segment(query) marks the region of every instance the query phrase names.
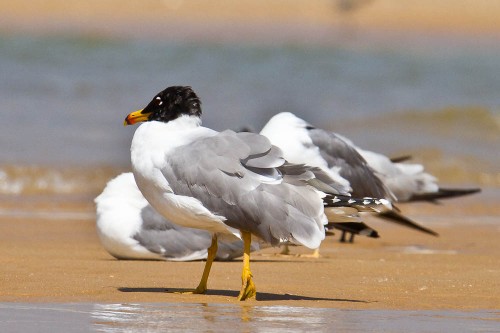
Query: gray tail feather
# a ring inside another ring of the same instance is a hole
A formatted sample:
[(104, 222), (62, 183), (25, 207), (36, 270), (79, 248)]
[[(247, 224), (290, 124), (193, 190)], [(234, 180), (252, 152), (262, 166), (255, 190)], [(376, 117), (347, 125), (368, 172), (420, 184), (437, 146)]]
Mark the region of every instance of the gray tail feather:
[(417, 194), (413, 195), (408, 201), (428, 201), (432, 202), (441, 199), (445, 199), (457, 197), (461, 196), (474, 194), (480, 192), (481, 190), (480, 188), (462, 189), (454, 189), (440, 188), (437, 192)]
[(380, 212), (390, 211), (393, 209), (392, 205), (388, 200), (368, 197), (360, 198), (354, 198), (349, 196), (328, 194), (323, 198), (323, 202), (325, 207), (351, 207), (355, 208), (359, 211), (371, 212), (375, 212), (382, 213)]
[(377, 231), (362, 222), (329, 222), (326, 227), (331, 229), (332, 228), (340, 230), (344, 232), (347, 232), (352, 234), (361, 235), (373, 238), (379, 238), (379, 235)]
[(392, 222), (423, 232), (434, 236), (438, 236), (440, 235), (436, 232), (428, 228), (424, 227), (413, 221), (407, 217), (397, 212), (393, 211), (387, 211), (377, 215), (377, 216), (386, 220)]

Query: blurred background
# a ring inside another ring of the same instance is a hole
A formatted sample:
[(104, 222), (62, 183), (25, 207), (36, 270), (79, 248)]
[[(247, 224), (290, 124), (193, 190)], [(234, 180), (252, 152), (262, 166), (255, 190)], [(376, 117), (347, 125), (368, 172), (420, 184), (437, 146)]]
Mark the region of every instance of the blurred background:
[(3, 124), (0, 134), (0, 195), (4, 198), (47, 194), (90, 198), (99, 193), (108, 179), (130, 167), (129, 146), (135, 127), (123, 127), (123, 120), (128, 113), (145, 106), (156, 93), (170, 85), (191, 85), (203, 101), (204, 125), (218, 130), (248, 127), (258, 131), (274, 113), (290, 111), (319, 127), (334, 130), (350, 138), (360, 146), (392, 156), (412, 154), (414, 161), (421, 162), (444, 183), (500, 188), (500, 1), (492, 0), (200, 0), (90, 0), (86, 1), (38, 0), (0, 1), (0, 102)]

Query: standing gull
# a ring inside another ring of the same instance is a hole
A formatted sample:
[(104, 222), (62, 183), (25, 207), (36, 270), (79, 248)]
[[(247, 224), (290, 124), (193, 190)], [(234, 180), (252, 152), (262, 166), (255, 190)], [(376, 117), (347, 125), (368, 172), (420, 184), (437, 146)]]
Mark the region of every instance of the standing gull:
[[(211, 243), (211, 234), (205, 230), (181, 227), (167, 220), (152, 208), (139, 190), (135, 182), (133, 174), (129, 172), (121, 174), (109, 181), (102, 193), (95, 199), (97, 216), (96, 225), (99, 238), (104, 248), (113, 256), (118, 259), (140, 259), (178, 261), (202, 260), (207, 258), (207, 249)], [(243, 244), (241, 240), (230, 242), (220, 241), (216, 255), (214, 260), (230, 260), (243, 255)], [(259, 250), (259, 244), (252, 242), (252, 250)]]
[(207, 230), (213, 235), (205, 268), (200, 282), (194, 293), (206, 293), (209, 273), (217, 248), (217, 238), (242, 238), (244, 245), (242, 284), (238, 300), (255, 297), (256, 291), (250, 268), (250, 248), (252, 235), (272, 245), (289, 242), (303, 245), (310, 248), (317, 248), (325, 236), (324, 225), (328, 222), (324, 212), (325, 206), (357, 205), (361, 207), (391, 205), (385, 200), (368, 199), (362, 200), (351, 199), (346, 191), (319, 169), (288, 163), (282, 158), (280, 149), (272, 145), (266, 137), (251, 133), (237, 133), (228, 130), (220, 133), (201, 126), (201, 103), (191, 87), (174, 86), (160, 91), (144, 109), (133, 112), (126, 117), (125, 124), (145, 123), (136, 129), (131, 146), (131, 163), (136, 183), (146, 199), (161, 215), (179, 225)]
[[(175, 224), (164, 218), (151, 207), (138, 188), (132, 173), (128, 172), (119, 175), (108, 182), (101, 194), (95, 198), (96, 210), (96, 226), (99, 239), (104, 248), (113, 256), (118, 259), (133, 260), (153, 260), (182, 261), (205, 260), (208, 254), (207, 249), (211, 243), (211, 234), (205, 230), (183, 227)], [(221, 261), (231, 260), (243, 256), (243, 242), (239, 239), (235, 241), (227, 241), (219, 240), (215, 261)], [(366, 234), (372, 237), (378, 237), (378, 233), (363, 223), (359, 222), (334, 223), (344, 230), (360, 234)], [(252, 242), (251, 252), (267, 247), (265, 243)], [(328, 223), (329, 228), (335, 226)], [(333, 233), (326, 233), (327, 237)]]

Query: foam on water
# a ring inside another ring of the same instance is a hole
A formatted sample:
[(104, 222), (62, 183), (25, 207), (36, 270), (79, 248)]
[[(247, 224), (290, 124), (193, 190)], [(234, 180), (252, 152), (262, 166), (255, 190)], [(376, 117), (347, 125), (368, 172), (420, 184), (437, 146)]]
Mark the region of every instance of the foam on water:
[(96, 166), (87, 168), (72, 166), (59, 167), (32, 165), (0, 165), (0, 194), (9, 195), (40, 195), (69, 194), (93, 195), (100, 192), (108, 180), (120, 173), (120, 169), (107, 166)]

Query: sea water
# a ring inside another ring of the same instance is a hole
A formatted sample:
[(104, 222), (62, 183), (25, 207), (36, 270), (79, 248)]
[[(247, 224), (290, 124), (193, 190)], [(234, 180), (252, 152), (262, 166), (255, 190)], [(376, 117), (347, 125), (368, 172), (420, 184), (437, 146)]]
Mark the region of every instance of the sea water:
[(398, 154), (407, 152), (427, 154), (429, 160), (457, 158), (454, 164), (459, 168), (470, 165), (468, 172), (477, 173), (476, 180), (485, 175), (493, 185), (500, 184), (498, 144), (500, 140), (500, 56), (500, 46), (470, 48), (459, 43), (451, 47), (431, 48), (384, 46), (350, 47), (341, 43), (325, 45), (222, 43), (202, 43), (140, 39), (120, 40), (82, 36), (46, 36), (2, 35), (0, 39), (0, 103), (3, 125), (0, 134), (0, 193), (9, 194), (43, 191), (69, 193), (74, 190), (95, 192), (113, 172), (102, 171), (106, 166), (129, 168), (129, 146), (135, 127), (123, 127), (123, 120), (128, 113), (145, 106), (157, 92), (170, 85), (191, 85), (202, 99), (204, 124), (217, 130), (249, 128), (258, 131), (273, 114), (284, 111), (294, 112), (314, 125), (339, 132), (363, 147), (387, 154)]
[[(74, 163), (123, 165), (129, 162), (128, 148), (134, 127), (123, 128), (123, 120), (128, 113), (145, 106), (156, 93), (170, 85), (191, 85), (202, 99), (204, 124), (218, 130), (248, 127), (258, 131), (273, 114), (284, 111), (293, 112), (315, 125), (336, 130), (358, 142), (366, 140), (359, 132), (373, 131), (386, 144), (373, 148), (388, 151), (395, 148), (411, 147), (416, 138), (404, 137), (394, 140), (390, 135), (414, 126), (414, 118), (428, 126), (441, 119), (441, 126), (462, 138), (468, 128), (484, 127), (485, 122), (492, 123), (478, 140), (499, 132), (500, 92), (500, 47), (470, 50), (466, 48), (420, 50), (401, 48), (352, 48), (342, 45), (288, 45), (226, 44), (137, 40), (120, 40), (92, 38), (83, 36), (61, 37), (8, 36), (0, 36), (0, 102), (4, 126), (0, 132), (2, 163), (40, 163), (45, 164)], [(384, 123), (395, 131), (380, 132), (370, 126), (371, 122)], [(351, 133), (354, 124), (363, 129)], [(341, 126), (348, 120), (350, 127)], [(433, 146), (441, 148), (438, 140)]]

